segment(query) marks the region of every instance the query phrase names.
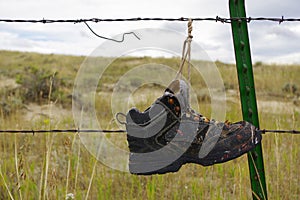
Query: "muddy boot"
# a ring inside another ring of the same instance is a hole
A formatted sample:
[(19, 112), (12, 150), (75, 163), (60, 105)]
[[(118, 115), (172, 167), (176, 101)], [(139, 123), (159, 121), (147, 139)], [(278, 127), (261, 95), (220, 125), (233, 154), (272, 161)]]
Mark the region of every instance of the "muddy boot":
[(253, 149), (262, 139), (261, 133), (250, 123), (243, 121), (235, 123), (223, 123), (210, 120), (188, 107), (188, 91), (186, 83), (181, 80), (175, 80), (166, 90), (162, 97), (158, 98), (149, 108), (142, 112), (134, 108), (129, 111), (126, 116), (126, 121), (127, 139), (129, 146), (130, 153), (129, 162), (129, 169), (132, 174), (150, 175), (153, 174), (161, 174), (178, 171), (183, 164), (190, 163), (195, 163), (206, 166), (224, 162), (234, 159)]

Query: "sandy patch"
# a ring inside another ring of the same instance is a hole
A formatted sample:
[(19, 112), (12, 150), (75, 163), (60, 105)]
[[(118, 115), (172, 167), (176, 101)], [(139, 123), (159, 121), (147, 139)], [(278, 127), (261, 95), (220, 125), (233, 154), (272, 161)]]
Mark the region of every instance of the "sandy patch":
[(0, 88), (6, 88), (13, 89), (18, 87), (20, 85), (16, 83), (15, 79), (7, 78), (0, 77)]
[(72, 111), (70, 108), (69, 110), (65, 109), (58, 105), (52, 104), (43, 105), (39, 105), (34, 103), (29, 103), (31, 104), (27, 105), (25, 110), (24, 111), (24, 115), (23, 119), (27, 121), (34, 121), (47, 118), (47, 119), (51, 119), (57, 121), (61, 120), (68, 117), (72, 117)]

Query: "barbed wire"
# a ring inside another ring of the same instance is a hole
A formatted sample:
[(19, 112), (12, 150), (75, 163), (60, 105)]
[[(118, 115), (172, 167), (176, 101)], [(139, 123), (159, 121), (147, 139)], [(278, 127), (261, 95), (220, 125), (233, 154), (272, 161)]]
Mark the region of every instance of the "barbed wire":
[(259, 130), (262, 134), (269, 133), (285, 133), (296, 134), (300, 134), (300, 131), (296, 130), (273, 130), (261, 129), (263, 130)]
[[(103, 129), (50, 129), (48, 130), (0, 130), (0, 133), (22, 133), (35, 135), (37, 133), (126, 133), (126, 130), (120, 129), (113, 130)], [(262, 134), (269, 133), (285, 133), (296, 134), (300, 134), (300, 131), (296, 130), (274, 130), (262, 129), (257, 131), (261, 132)]]
[(127, 22), (138, 21), (183, 21), (185, 22), (191, 19), (194, 21), (212, 21), (224, 23), (230, 23), (234, 21), (245, 21), (249, 23), (253, 21), (264, 21), (277, 22), (280, 24), (284, 22), (300, 22), (300, 18), (285, 18), (284, 16), (278, 17), (240, 17), (226, 18), (217, 16), (215, 17), (200, 17), (190, 18), (186, 17), (172, 18), (160, 18), (156, 17), (152, 18), (144, 18), (140, 17), (132, 18), (99, 18), (77, 19), (46, 19), (44, 18), (40, 20), (28, 19), (0, 19), (0, 22), (15, 23), (41, 23), (45, 24), (50, 23), (72, 23), (77, 24), (75, 23), (94, 22), (96, 23), (101, 22), (122, 22), (129, 21)]
[(125, 130), (120, 129), (116, 130), (98, 129), (62, 129), (50, 129), (48, 130), (42, 129), (38, 130), (0, 130), (0, 133), (24, 133), (28, 134), (29, 133), (34, 135), (37, 133), (123, 133), (127, 131)]
[(54, 23), (73, 23), (75, 24), (80, 23), (84, 23), (93, 34), (100, 38), (120, 43), (124, 41), (125, 35), (131, 34), (135, 36), (139, 40), (141, 39), (133, 32), (123, 33), (122, 39), (118, 40), (111, 38), (106, 37), (98, 34), (88, 25), (88, 22), (92, 22), (96, 23), (101, 22), (123, 22), (128, 21), (126, 22), (139, 21), (178, 21), (185, 22), (190, 20), (195, 21), (212, 21), (224, 23), (231, 23), (234, 21), (246, 21), (248, 24), (252, 21), (268, 21), (277, 22), (280, 24), (283, 22), (300, 22), (300, 18), (285, 18), (284, 16), (278, 17), (242, 17), (226, 18), (217, 16), (215, 17), (206, 17), (202, 18), (198, 17), (194, 18), (183, 17), (177, 18), (156, 18), (158, 17), (150, 18), (144, 18), (140, 17), (132, 18), (99, 18), (77, 19), (46, 19), (44, 18), (40, 20), (28, 19), (0, 19), (0, 22), (13, 23), (41, 23), (45, 24)]

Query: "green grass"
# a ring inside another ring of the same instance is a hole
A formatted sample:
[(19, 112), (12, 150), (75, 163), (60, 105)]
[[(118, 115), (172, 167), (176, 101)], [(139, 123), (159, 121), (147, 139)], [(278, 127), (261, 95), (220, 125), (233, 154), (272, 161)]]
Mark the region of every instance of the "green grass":
[[(247, 160), (246, 155), (226, 163), (208, 167), (192, 164), (184, 165), (179, 172), (164, 175), (138, 176), (113, 170), (96, 161), (81, 142), (78, 135), (68, 133), (34, 134), (16, 134), (0, 133), (0, 199), (65, 199), (66, 195), (70, 193), (74, 194), (75, 199), (251, 199), (251, 192)], [(270, 133), (263, 136), (262, 143), (268, 192), (269, 199), (297, 199), (300, 194), (300, 177), (299, 172), (300, 158), (300, 137), (296, 135)], [(270, 129), (300, 129), (299, 94), (295, 93), (283, 92), (282, 88), (288, 83), (294, 84), (300, 88), (300, 66), (270, 65), (261, 64), (254, 67), (257, 96), (258, 101), (268, 101), (293, 102), (291, 111), (287, 111), (282, 113), (259, 111), (260, 127)], [(72, 94), (72, 86), (76, 73), (84, 59), (83, 57), (56, 55), (44, 55), (31, 53), (0, 51), (0, 62), (1, 80), (12, 78), (23, 71), (26, 66), (32, 66), (50, 69), (58, 72), (59, 77), (70, 82), (63, 89), (65, 93)], [(107, 71), (98, 88), (102, 93), (96, 97), (97, 118), (109, 128), (117, 128), (115, 120), (111, 124), (112, 115), (110, 108), (111, 97), (110, 92), (114, 89), (109, 85), (115, 83), (123, 73), (135, 66), (150, 63), (159, 63), (178, 68), (179, 59), (153, 58), (147, 57), (143, 58), (124, 58), (114, 61), (111, 68)], [(21, 106), (17, 106), (12, 114), (6, 116), (0, 115), (0, 129), (36, 129), (59, 128), (76, 128), (71, 115), (63, 119), (45, 117), (35, 121), (27, 121), (22, 118), (26, 110)], [(226, 106), (226, 118), (232, 121), (238, 121), (242, 119), (238, 94), (238, 84), (234, 65), (217, 62), (216, 63), (224, 81), (227, 95), (231, 97)], [(161, 87), (150, 85), (138, 89), (133, 96), (137, 107), (142, 110), (148, 107), (161, 91)], [(205, 94), (199, 93), (196, 97), (200, 100), (198, 110), (205, 115), (209, 116), (211, 111), (210, 104), (210, 99), (205, 97)], [(114, 144), (126, 149), (126, 136), (111, 134), (109, 137)], [(192, 85), (197, 91), (206, 87), (202, 78), (192, 74)], [(8, 88), (0, 88), (2, 96), (0, 100), (18, 98), (18, 94), (11, 94), (7, 92)], [(144, 99), (140, 99), (140, 93), (149, 93)]]

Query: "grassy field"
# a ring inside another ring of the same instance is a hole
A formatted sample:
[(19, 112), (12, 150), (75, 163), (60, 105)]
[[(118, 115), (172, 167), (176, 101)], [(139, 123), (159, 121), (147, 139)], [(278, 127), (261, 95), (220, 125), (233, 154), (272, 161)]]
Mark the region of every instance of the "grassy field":
[[(77, 134), (66, 133), (30, 134), (18, 134), (0, 133), (0, 199), (65, 199), (73, 195), (75, 199), (251, 199), (251, 189), (246, 155), (229, 162), (208, 167), (191, 164), (183, 166), (179, 172), (164, 175), (138, 176), (110, 169), (99, 162), (88, 152)], [(26, 129), (75, 128), (71, 110), (72, 105), (71, 96), (75, 77), (85, 57), (79, 57), (59, 55), (46, 55), (20, 52), (0, 51), (0, 129)], [(300, 66), (294, 65), (269, 65), (257, 62), (254, 66), (254, 71), (261, 129), (300, 129)], [(262, 145), (263, 149), (267, 186), (269, 199), (297, 199), (300, 195), (300, 176), (299, 171), (300, 159), (300, 136), (296, 135), (270, 133), (263, 136)], [(178, 68), (179, 58), (156, 58), (144, 57), (142, 58), (121, 58), (114, 61), (106, 72), (98, 86), (96, 100), (97, 116), (102, 124), (107, 124), (107, 128), (118, 128), (110, 111), (111, 95), (114, 85), (123, 74), (136, 66), (149, 63), (158, 63)], [(240, 121), (242, 117), (239, 100), (236, 70), (234, 65), (215, 62), (223, 78), (227, 96), (226, 119), (233, 121)], [(210, 97), (205, 91), (206, 85), (202, 78), (192, 73), (192, 85), (196, 92), (199, 105), (196, 109), (206, 116), (210, 116)], [(133, 96), (137, 107), (141, 109), (147, 108), (164, 89), (155, 85), (148, 85), (137, 90)], [(126, 149), (126, 135), (111, 134), (106, 136), (115, 144)], [(147, 93), (143, 98), (139, 95)]]

